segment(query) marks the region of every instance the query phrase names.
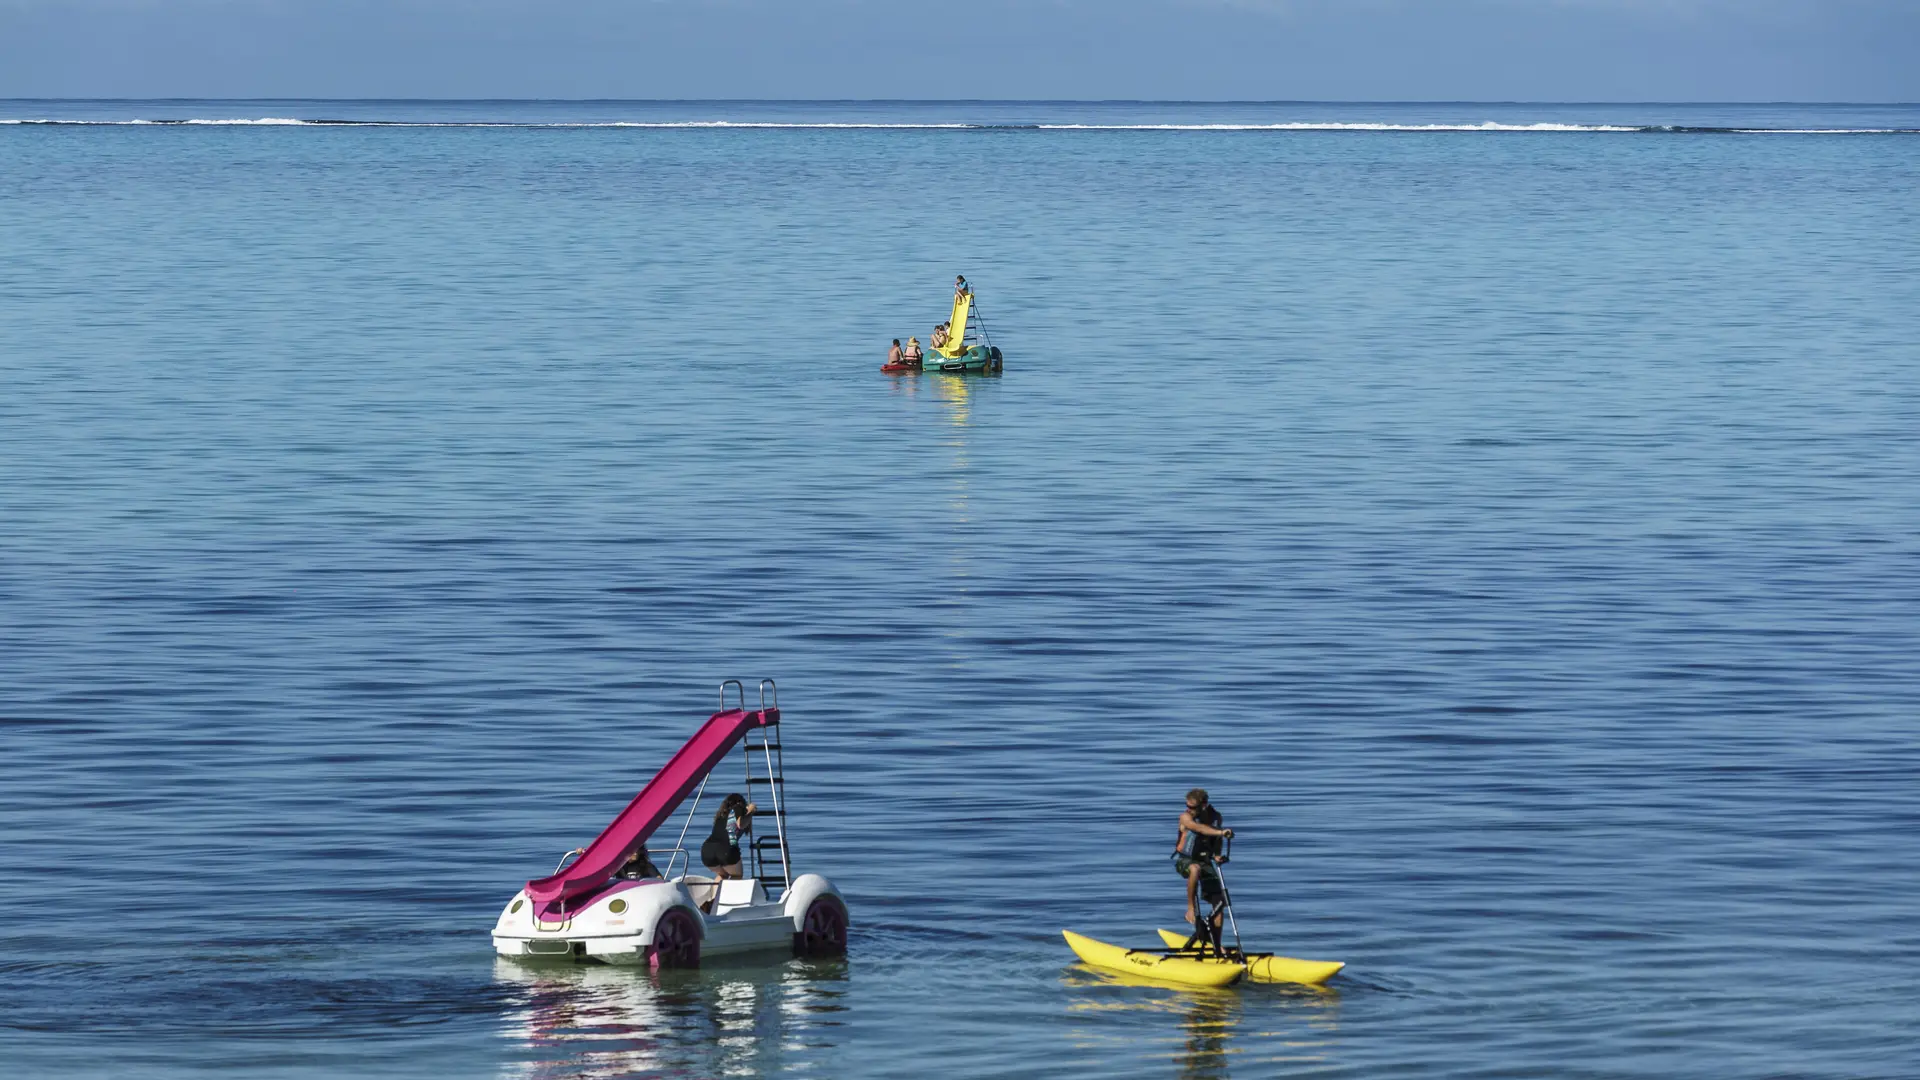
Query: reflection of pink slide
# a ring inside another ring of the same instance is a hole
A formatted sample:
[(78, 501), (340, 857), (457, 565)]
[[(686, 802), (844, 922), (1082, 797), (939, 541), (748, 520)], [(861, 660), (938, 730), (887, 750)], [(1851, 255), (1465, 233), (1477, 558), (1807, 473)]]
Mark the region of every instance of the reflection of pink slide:
[(549, 877), (527, 882), (527, 895), (539, 904), (551, 904), (594, 890), (611, 878), (630, 854), (637, 850), (739, 741), (750, 728), (778, 724), (779, 709), (769, 708), (751, 712), (736, 709), (715, 713), (572, 864)]

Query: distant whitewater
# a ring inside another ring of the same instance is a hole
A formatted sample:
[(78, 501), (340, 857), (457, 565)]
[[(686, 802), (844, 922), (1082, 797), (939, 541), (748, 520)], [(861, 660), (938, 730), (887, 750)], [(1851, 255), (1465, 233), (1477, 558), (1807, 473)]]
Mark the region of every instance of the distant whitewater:
[(1747, 128), (1561, 124), (1557, 123), (1506, 124), (1489, 121), (1477, 124), (1421, 124), (1298, 122), (1267, 124), (1041, 124), (754, 122), (715, 120), (701, 121), (517, 122), (486, 121), (464, 122), (277, 118), (250, 118), (135, 119), (131, 120), (0, 119), (0, 124), (51, 126), (215, 126), (557, 128), (847, 130), (977, 130), (1192, 132), (1209, 133), (1260, 132), (1546, 133), (1808, 134), (1920, 134), (1917, 128)]
[(1515, 134), (1920, 134), (1920, 105), (1793, 105), (1478, 103), (914, 101), (884, 102), (676, 101), (140, 100), (0, 100), (0, 124), (15, 126), (416, 127), (1030, 131), (1233, 133), (1345, 132)]

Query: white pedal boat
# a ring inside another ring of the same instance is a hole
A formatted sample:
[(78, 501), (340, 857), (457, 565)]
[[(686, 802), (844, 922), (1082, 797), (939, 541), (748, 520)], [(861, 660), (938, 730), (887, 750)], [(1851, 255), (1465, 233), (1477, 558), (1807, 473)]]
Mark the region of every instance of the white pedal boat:
[[(779, 951), (811, 956), (844, 954), (849, 923), (846, 903), (829, 879), (809, 872), (791, 880), (777, 702), (767, 705), (772, 680), (761, 682), (762, 708), (744, 710), (744, 687), (735, 679), (722, 684), (722, 711), (714, 714), (592, 844), (571, 853), (549, 877), (528, 882), (503, 909), (491, 933), (496, 952), (503, 957), (569, 959), (665, 968), (696, 968), (704, 957)], [(755, 814), (773, 819), (775, 836), (742, 837), (744, 877), (724, 880), (673, 870), (690, 864), (685, 841), (713, 768), (743, 742), (747, 787), (769, 789), (772, 810)], [(691, 793), (695, 797), (674, 847), (647, 847), (647, 840)], [(614, 874), (634, 852), (642, 850), (668, 869), (659, 877), (626, 880)], [(725, 709), (726, 686), (740, 688), (741, 708)]]

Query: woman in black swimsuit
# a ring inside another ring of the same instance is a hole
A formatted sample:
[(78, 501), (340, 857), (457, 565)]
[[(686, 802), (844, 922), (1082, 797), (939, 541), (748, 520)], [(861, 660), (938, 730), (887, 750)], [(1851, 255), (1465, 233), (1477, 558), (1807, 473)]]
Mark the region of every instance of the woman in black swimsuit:
[(737, 792), (725, 797), (715, 815), (711, 835), (701, 844), (702, 863), (722, 879), (742, 877), (740, 838), (751, 831), (752, 817), (758, 807)]

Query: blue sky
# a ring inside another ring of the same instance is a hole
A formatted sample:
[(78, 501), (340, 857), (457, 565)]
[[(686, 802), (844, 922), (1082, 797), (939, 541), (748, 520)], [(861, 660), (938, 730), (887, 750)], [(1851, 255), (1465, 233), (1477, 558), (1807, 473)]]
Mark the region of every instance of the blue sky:
[(1920, 0), (976, 0), (229, 0), (0, 0), (0, 96), (821, 98), (1083, 98), (1422, 100), (1920, 100)]

